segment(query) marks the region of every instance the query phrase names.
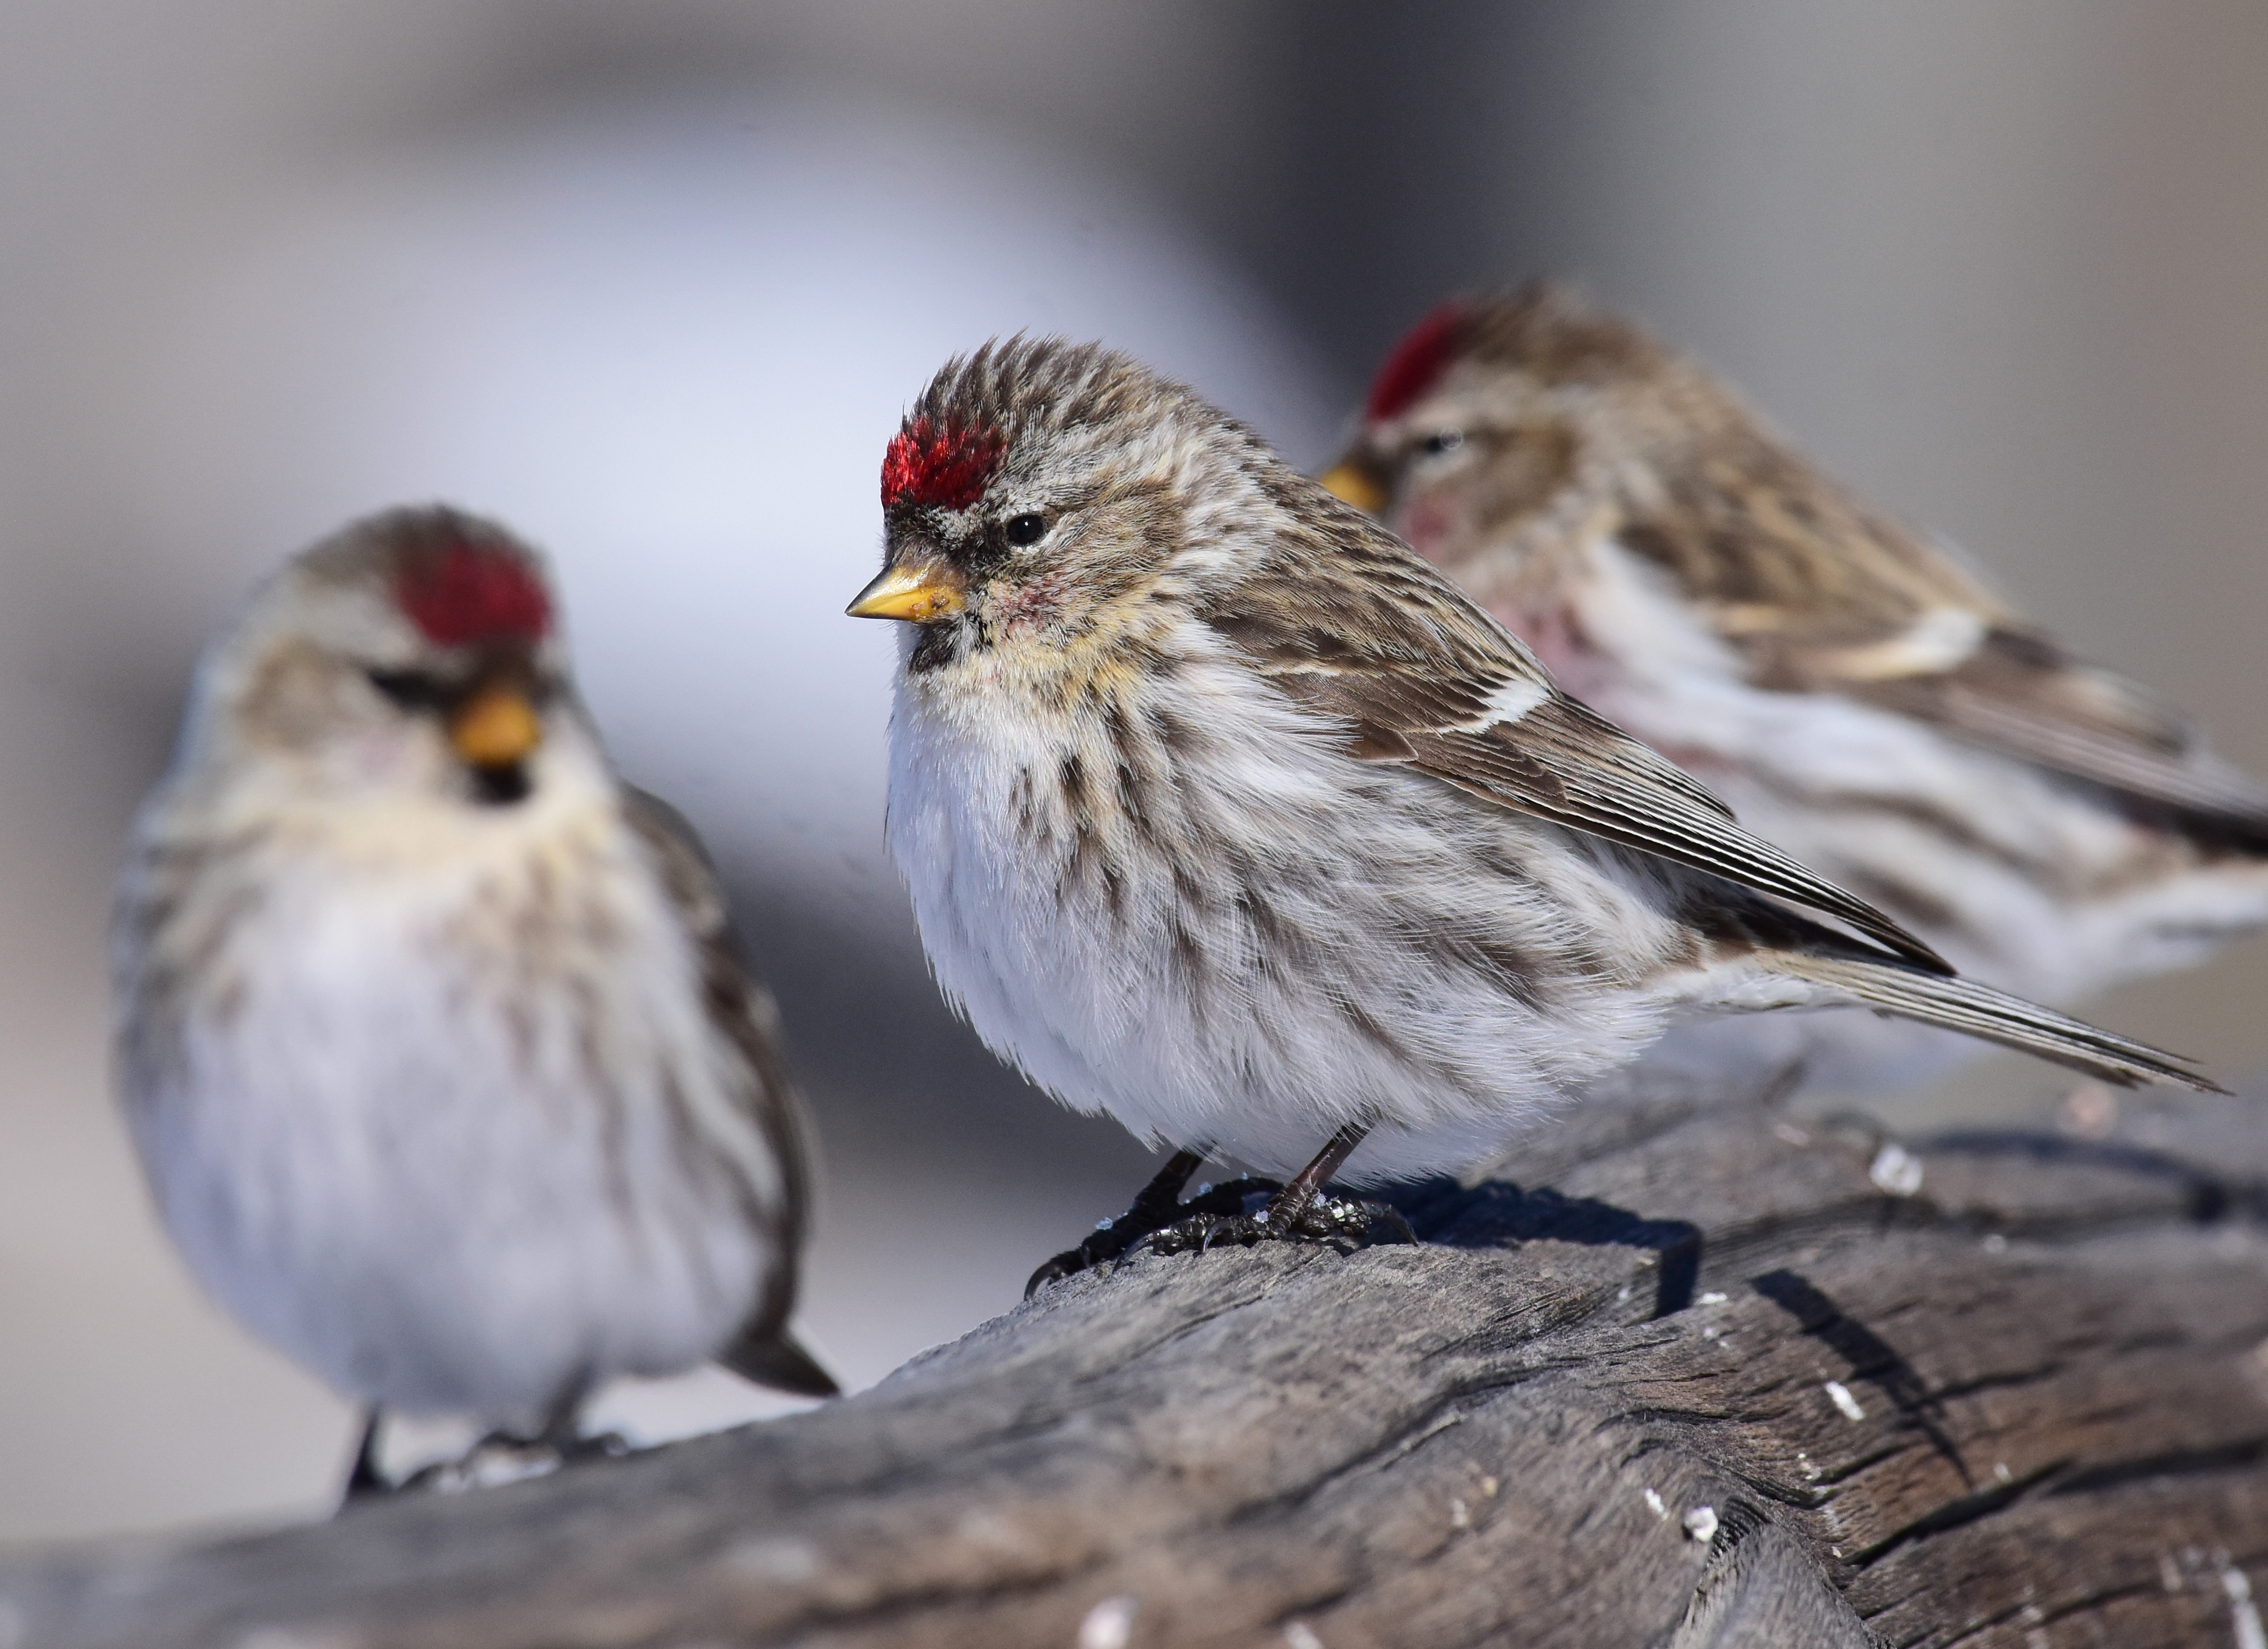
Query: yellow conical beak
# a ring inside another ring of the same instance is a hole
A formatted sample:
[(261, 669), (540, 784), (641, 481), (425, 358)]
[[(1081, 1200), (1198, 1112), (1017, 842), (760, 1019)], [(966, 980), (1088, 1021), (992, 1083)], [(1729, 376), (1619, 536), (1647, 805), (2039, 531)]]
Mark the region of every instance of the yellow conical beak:
[(1319, 484), (1342, 500), (1367, 513), (1376, 515), (1383, 510), (1391, 495), (1373, 469), (1360, 460), (1351, 459), (1343, 460), (1319, 477)]
[(859, 593), (845, 611), (851, 616), (896, 620), (918, 623), (950, 617), (965, 610), (967, 583), (961, 572), (941, 561), (923, 557), (889, 565)]
[(516, 686), (493, 685), (481, 689), (451, 717), (447, 729), (453, 747), (462, 760), (475, 767), (504, 767), (521, 761), (540, 744), (542, 735), (541, 721), (526, 693)]

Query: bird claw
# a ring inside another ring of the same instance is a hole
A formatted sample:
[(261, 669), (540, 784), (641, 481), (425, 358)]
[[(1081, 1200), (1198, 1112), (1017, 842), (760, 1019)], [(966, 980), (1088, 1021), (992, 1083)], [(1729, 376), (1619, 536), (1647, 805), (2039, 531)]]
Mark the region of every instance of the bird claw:
[(1203, 1252), (1226, 1245), (1249, 1247), (1266, 1241), (1328, 1244), (1344, 1253), (1376, 1244), (1415, 1243), (1416, 1238), (1403, 1216), (1387, 1204), (1354, 1198), (1319, 1194), (1288, 1217), (1272, 1204), (1255, 1212), (1239, 1212), (1233, 1215), (1197, 1214), (1160, 1228), (1142, 1240), (1142, 1246), (1158, 1254)]
[(525, 1439), (504, 1432), (489, 1433), (460, 1457), (427, 1465), (394, 1487), (393, 1492), (428, 1491), (446, 1494), (493, 1487), (548, 1475), (566, 1467), (597, 1459), (611, 1458), (630, 1452), (630, 1444), (618, 1433), (613, 1432), (560, 1439)]
[(1043, 1285), (1085, 1270), (1114, 1263), (1155, 1233), (1200, 1219), (1217, 1220), (1241, 1215), (1254, 1196), (1272, 1196), (1282, 1189), (1278, 1182), (1248, 1176), (1210, 1187), (1184, 1202), (1167, 1197), (1138, 1196), (1123, 1214), (1093, 1231), (1078, 1247), (1051, 1257), (1035, 1271), (1026, 1285), (1025, 1297), (1029, 1298)]

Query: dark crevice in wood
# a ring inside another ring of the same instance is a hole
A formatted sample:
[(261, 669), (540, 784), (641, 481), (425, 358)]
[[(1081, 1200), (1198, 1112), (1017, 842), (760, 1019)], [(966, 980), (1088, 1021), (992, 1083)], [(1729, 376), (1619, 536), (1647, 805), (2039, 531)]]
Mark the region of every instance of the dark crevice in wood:
[[(1830, 1491), (1838, 1489), (1847, 1483), (1859, 1479), (1876, 1468), (1898, 1461), (1909, 1452), (1910, 1445), (1902, 1438), (1893, 1433), (1878, 1448), (1855, 1454), (1838, 1468), (1822, 1474), (1820, 1482)], [(1832, 1505), (1835, 1498), (1831, 1492), (1822, 1500), (1822, 1505)]]
[(1886, 1540), (1845, 1557), (1854, 1570), (1865, 1571), (1905, 1546), (1964, 1526), (2002, 1509), (2024, 1495), (2029, 1483), (2036, 1483), (2036, 1478), (1992, 1486), (1944, 1505), (1926, 1516), (1894, 1532)]
[(2093, 1592), (2071, 1603), (2051, 1610), (2039, 1610), (2037, 1631), (2049, 1627), (2062, 1620), (2072, 1619), (2090, 1613), (2099, 1613), (2106, 1605), (2124, 1600), (2138, 1598), (2147, 1594), (2150, 1589), (2148, 1583), (2136, 1583), (2131, 1585)]
[(2017, 1370), (2003, 1371), (1933, 1388), (1932, 1395), (1940, 1405), (2000, 1390), (2018, 1390), (2039, 1386), (2053, 1380), (2065, 1370), (2061, 1359), (2051, 1359)]
[(2268, 1456), (2268, 1437), (2253, 1441), (2213, 1449), (2164, 1454), (2088, 1469), (2072, 1470), (2049, 1482), (2043, 1492), (2058, 1496), (2096, 1493), (2141, 1480), (2183, 1477), (2256, 1468)]
[(2021, 1621), (2028, 1634), (2043, 1634), (2056, 1623), (2101, 1611), (2109, 1603), (2147, 1595), (2152, 1588), (2144, 1582), (2086, 1594), (2082, 1599), (2049, 1611), (2033, 1604), (2022, 1604), (1944, 1641), (1944, 1649), (1958, 1649), (1958, 1645), (1970, 1643), (2015, 1621)]

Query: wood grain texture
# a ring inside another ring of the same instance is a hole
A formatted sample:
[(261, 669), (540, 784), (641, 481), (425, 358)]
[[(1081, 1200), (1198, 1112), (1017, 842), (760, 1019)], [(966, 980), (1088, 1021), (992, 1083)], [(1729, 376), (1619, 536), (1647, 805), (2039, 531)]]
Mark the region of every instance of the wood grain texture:
[(1553, 1189), (1432, 1184), (1396, 1193), (1426, 1242), (1355, 1254), (1283, 1248), (1144, 1259), (1062, 1283), (858, 1395), (804, 1416), (470, 1495), (404, 1497), (320, 1526), (215, 1543), (88, 1549), (0, 1564), (0, 1638), (19, 1646), (151, 1644), (328, 1649), (755, 1644), (978, 1645), (2260, 1645), (2252, 1584), (2268, 1586), (2268, 1131), (2246, 1101), (2132, 1101), (2108, 1140), (1984, 1133), (1894, 1146), (1861, 1124), (1793, 1123), (1757, 1105), (1705, 1108), (1660, 1092), (1579, 1117), (1525, 1155)]

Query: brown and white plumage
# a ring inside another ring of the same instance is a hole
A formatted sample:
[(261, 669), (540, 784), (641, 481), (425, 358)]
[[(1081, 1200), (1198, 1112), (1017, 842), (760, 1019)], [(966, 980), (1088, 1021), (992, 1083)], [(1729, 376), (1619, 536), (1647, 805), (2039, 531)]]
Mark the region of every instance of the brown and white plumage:
[(893, 718), (889, 830), (938, 978), (989, 1042), (1060, 1098), (1175, 1144), (1204, 1143), (1272, 1170), (1298, 1166), (1327, 1137), (1371, 1130), (1356, 1171), (1369, 1177), (1462, 1166), (1530, 1117), (1638, 1054), (1682, 1017), (1859, 1003), (2027, 1048), (2117, 1081), (2195, 1078), (2157, 1052), (1957, 979), (1899, 926), (1741, 828), (1705, 789), (1559, 691), (1524, 645), (1373, 522), (1286, 468), (1251, 434), (1188, 391), (1101, 347), (1016, 341), (948, 364), (921, 398), (885, 460), (886, 570), (851, 610), (909, 621)]
[(583, 1397), (612, 1375), (673, 1373), (715, 1358), (756, 1380), (813, 1393), (832, 1385), (788, 1335), (808, 1191), (806, 1147), (770, 1000), (731, 954), (720, 887), (681, 820), (615, 777), (573, 689), (543, 571), (532, 552), (491, 524), (446, 509), (402, 510), (362, 521), (287, 563), (205, 656), (173, 764), (138, 818), (120, 891), (114, 947), (122, 1101), (164, 1219), (199, 1280), (251, 1329), (366, 1404), (467, 1415), (520, 1434), (564, 1435)]
[[(1381, 518), (1534, 647), (1570, 689), (1689, 769), (1756, 833), (1877, 905), (1963, 970), (2030, 997), (2067, 1001), (2113, 983), (2198, 961), (2221, 941), (2268, 922), (2268, 791), (2215, 755), (2194, 726), (2127, 681), (2077, 659), (2014, 615), (1953, 556), (1857, 499), (1789, 447), (1711, 375), (1620, 320), (1547, 285), (1507, 297), (1447, 305), (1416, 328), (1381, 370), (1356, 443), (1326, 483)], [(1865, 1082), (1914, 1073), (1947, 1049), (1845, 1020), (1808, 1027), (1806, 1051), (1834, 1078)]]

